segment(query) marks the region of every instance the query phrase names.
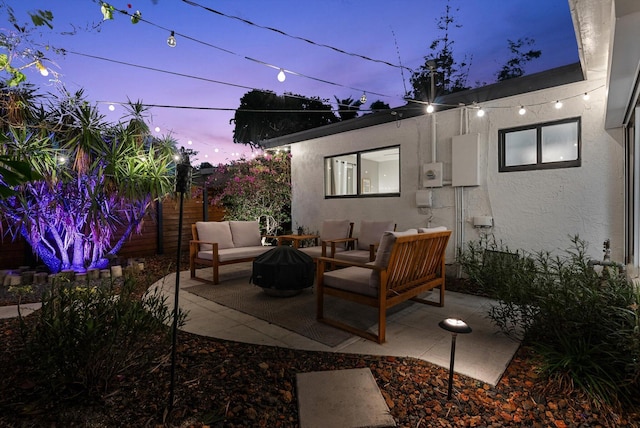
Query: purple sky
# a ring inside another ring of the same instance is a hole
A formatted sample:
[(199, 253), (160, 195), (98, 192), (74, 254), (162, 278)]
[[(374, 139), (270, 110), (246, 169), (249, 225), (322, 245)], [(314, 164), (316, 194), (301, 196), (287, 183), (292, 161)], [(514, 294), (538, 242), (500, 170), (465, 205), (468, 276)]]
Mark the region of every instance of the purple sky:
[[(140, 10), (145, 21), (132, 25), (128, 17), (116, 12), (113, 20), (103, 22), (99, 3), (89, 0), (42, 1), (29, 0), (12, 5), (20, 21), (27, 21), (26, 10), (47, 9), (54, 13), (54, 31), (42, 30), (41, 42), (81, 54), (56, 55), (50, 51), (47, 66), (58, 73), (60, 80), (70, 92), (83, 88), (88, 99), (97, 103), (110, 122), (117, 122), (124, 113), (122, 108), (109, 112), (108, 102), (123, 103), (129, 99), (149, 104), (213, 108), (222, 110), (155, 108), (151, 110), (152, 129), (158, 126), (161, 134), (171, 134), (183, 146), (199, 152), (194, 164), (204, 161), (214, 164), (252, 155), (248, 146), (232, 144), (233, 126), (229, 122), (238, 106), (240, 98), (252, 88), (270, 90), (280, 94), (290, 92), (334, 102), (334, 97), (358, 99), (366, 90), (368, 100), (364, 107), (379, 99), (393, 107), (402, 105), (405, 88), (410, 91), (409, 72), (383, 64), (336, 52), (317, 45), (324, 44), (349, 52), (415, 69), (424, 63), (431, 42), (440, 36), (435, 23), (445, 10), (446, 0), (196, 0), (196, 4), (315, 42), (311, 44), (217, 14), (179, 0), (146, 0), (113, 2), (114, 7), (132, 12)], [(577, 48), (567, 0), (451, 0), (455, 18), (462, 27), (451, 30), (455, 58), (471, 57), (471, 66), (468, 83), (495, 81), (495, 74), (509, 57), (507, 41), (527, 37), (535, 39), (535, 48), (542, 50), (542, 57), (529, 65), (525, 71), (532, 73), (578, 61)], [(269, 64), (332, 83), (327, 83), (289, 74), (285, 82), (277, 82), (277, 70), (256, 61)], [(92, 58), (85, 55), (99, 56), (110, 60), (197, 77), (192, 78), (143, 69)], [(39, 85), (53, 85), (50, 77), (42, 77), (35, 70), (29, 74), (29, 81)], [(169, 48), (166, 42), (169, 30), (176, 31), (177, 47)], [(99, 31), (82, 31), (93, 24), (99, 24)], [(60, 35), (75, 28), (80, 29), (74, 36)], [(228, 83), (214, 83), (203, 79)]]

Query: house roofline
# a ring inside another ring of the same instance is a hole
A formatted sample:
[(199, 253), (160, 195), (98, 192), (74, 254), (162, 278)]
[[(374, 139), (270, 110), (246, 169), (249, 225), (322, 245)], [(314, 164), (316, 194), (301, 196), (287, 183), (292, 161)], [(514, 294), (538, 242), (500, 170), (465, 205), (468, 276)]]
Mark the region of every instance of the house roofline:
[[(455, 108), (461, 105), (470, 105), (476, 103), (480, 103), (564, 85), (584, 80), (584, 76), (580, 62), (568, 65), (476, 88), (445, 95), (436, 98), (435, 103), (439, 111)], [(424, 105), (420, 102), (409, 102), (406, 105), (361, 116), (356, 118), (286, 135), (263, 141), (262, 146), (268, 149), (364, 128), (424, 115)]]

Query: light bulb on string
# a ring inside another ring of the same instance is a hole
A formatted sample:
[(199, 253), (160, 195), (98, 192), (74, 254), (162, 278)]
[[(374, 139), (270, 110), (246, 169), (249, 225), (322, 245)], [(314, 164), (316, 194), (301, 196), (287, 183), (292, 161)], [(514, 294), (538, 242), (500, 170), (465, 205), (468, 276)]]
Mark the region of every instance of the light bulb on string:
[(556, 101), (555, 106), (556, 109), (561, 109), (563, 105), (563, 104), (560, 100)]
[(284, 71), (284, 69), (280, 68), (279, 72), (277, 76), (277, 78), (279, 82), (284, 82), (286, 79), (286, 75)]
[(110, 111), (115, 111), (115, 106), (112, 104), (110, 104), (108, 108)]
[(479, 108), (477, 112), (477, 116), (479, 117), (483, 117), (485, 115), (485, 111), (481, 108)]
[(36, 65), (36, 67), (39, 71), (41, 75), (45, 77), (49, 75), (49, 72), (47, 68), (39, 61), (37, 61), (35, 65)]
[(176, 47), (177, 43), (175, 36), (175, 32), (173, 31), (171, 31), (171, 33), (167, 40), (167, 45), (172, 48)]
[(589, 93), (585, 92), (583, 96), (583, 100), (587, 101), (587, 99), (588, 101), (590, 97)]
[(521, 116), (526, 114), (526, 110), (524, 106), (520, 106), (520, 108), (518, 112)]
[(360, 102), (361, 104), (365, 104), (367, 100), (366, 93), (363, 92), (362, 97), (361, 95)]
[(426, 112), (430, 114), (434, 112), (435, 108), (434, 108), (433, 104), (429, 103), (426, 108)]

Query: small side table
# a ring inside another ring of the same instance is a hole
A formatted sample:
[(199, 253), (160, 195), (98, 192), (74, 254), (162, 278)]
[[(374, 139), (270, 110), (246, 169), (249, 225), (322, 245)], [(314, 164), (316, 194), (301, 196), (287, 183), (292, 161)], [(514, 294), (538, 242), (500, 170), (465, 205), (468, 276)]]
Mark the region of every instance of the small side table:
[(318, 235), (306, 234), (301, 235), (295, 234), (290, 234), (286, 235), (282, 235), (276, 236), (277, 240), (279, 246), (283, 245), (283, 242), (288, 241), (292, 242), (292, 246), (296, 249), (300, 247), (300, 243), (305, 240), (315, 239), (317, 246), (317, 241), (319, 237)]

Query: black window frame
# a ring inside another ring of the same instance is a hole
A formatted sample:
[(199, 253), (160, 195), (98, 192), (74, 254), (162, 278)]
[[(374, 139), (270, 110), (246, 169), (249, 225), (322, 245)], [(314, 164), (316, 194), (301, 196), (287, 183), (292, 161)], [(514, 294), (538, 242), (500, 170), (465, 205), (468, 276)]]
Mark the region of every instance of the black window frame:
[[(402, 161), (401, 163), (401, 144), (388, 146), (358, 151), (341, 153), (325, 156), (323, 159), (323, 183), (324, 199), (341, 199), (364, 198), (393, 197), (399, 197), (401, 194)], [(362, 173), (361, 169), (362, 163), (361, 155), (368, 153), (392, 149), (398, 148), (398, 192), (376, 193), (362, 193)], [(356, 194), (342, 195), (328, 195), (326, 186), (325, 185), (327, 178), (326, 176), (327, 172), (326, 165), (327, 159), (350, 155), (356, 155), (357, 181)]]
[[(572, 117), (559, 120), (505, 129), (498, 130), (498, 142), (499, 172), (505, 172), (526, 171), (581, 167), (582, 151), (581, 136), (582, 132), (581, 121), (581, 117)], [(577, 123), (577, 159), (564, 161), (546, 162), (542, 162), (542, 132), (543, 128), (566, 123)], [(505, 138), (508, 133), (529, 130), (536, 129), (536, 163), (532, 164), (510, 166), (506, 166)]]

